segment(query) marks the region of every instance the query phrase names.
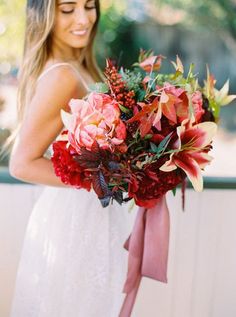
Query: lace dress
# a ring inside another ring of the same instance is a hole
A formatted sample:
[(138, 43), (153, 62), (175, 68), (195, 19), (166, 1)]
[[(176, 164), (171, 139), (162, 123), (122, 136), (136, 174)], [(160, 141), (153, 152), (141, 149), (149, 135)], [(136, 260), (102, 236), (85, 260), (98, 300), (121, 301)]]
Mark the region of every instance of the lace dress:
[(93, 191), (80, 190), (68, 188), (45, 187), (32, 211), (27, 228), (17, 275), (16, 283), (11, 312), (11, 317), (118, 317), (119, 312), (125, 295), (122, 291), (127, 271), (128, 253), (122, 246), (131, 232), (135, 216), (136, 210), (132, 209), (129, 213), (129, 203), (121, 206), (115, 202), (107, 208), (103, 208)]

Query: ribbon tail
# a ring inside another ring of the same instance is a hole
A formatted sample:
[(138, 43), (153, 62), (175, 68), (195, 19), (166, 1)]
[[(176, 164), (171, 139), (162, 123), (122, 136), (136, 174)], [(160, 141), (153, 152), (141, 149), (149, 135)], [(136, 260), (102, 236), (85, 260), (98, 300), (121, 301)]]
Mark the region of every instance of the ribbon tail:
[(128, 262), (128, 269), (126, 281), (124, 287), (123, 292), (128, 293), (137, 285), (137, 281), (140, 274), (141, 276), (141, 271), (143, 255), (144, 238), (145, 226), (145, 222), (146, 208), (139, 208), (138, 213), (136, 217), (135, 223), (131, 234), (123, 246), (129, 251)]
[(120, 311), (119, 317), (130, 317), (132, 312), (133, 308), (136, 298), (139, 287), (141, 280), (141, 276), (140, 274), (136, 280), (136, 283), (131, 291), (128, 293), (127, 294), (124, 300), (122, 307)]
[(162, 196), (154, 207), (147, 209), (140, 207), (137, 214), (133, 230), (131, 234), (125, 243), (123, 247), (129, 251), (128, 264), (128, 271), (126, 280), (123, 291), (127, 294), (125, 298), (120, 312), (119, 317), (130, 317), (132, 312), (136, 297), (138, 291), (142, 276), (144, 276), (167, 283), (167, 265), (168, 259), (169, 237), (170, 222), (168, 209), (165, 196)]
[(146, 225), (144, 247), (143, 259), (142, 264), (142, 270), (141, 275), (166, 283), (167, 283), (167, 268), (168, 260), (169, 240), (170, 222), (169, 213), (167, 205), (165, 196), (162, 196), (159, 200), (157, 204), (152, 208), (148, 209), (146, 216)]
[(146, 209), (144, 208), (139, 208), (136, 218), (134, 226), (131, 234), (125, 243), (123, 247), (129, 251), (128, 262), (128, 269), (126, 281), (124, 287), (123, 292), (127, 293), (120, 311), (119, 317), (130, 317), (132, 312), (136, 297), (139, 287), (141, 279), (141, 270), (143, 254), (143, 248), (145, 227), (145, 223)]

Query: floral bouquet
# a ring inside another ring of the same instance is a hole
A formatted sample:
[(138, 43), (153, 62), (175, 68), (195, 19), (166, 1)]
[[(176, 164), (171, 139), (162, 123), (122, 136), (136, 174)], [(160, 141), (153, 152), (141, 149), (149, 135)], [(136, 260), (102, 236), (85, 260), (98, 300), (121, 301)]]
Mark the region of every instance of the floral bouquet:
[(203, 180), (201, 172), (212, 159), (209, 153), (212, 147), (212, 139), (215, 135), (221, 106), (230, 103), (236, 96), (228, 96), (229, 85), (228, 80), (220, 91), (215, 88), (216, 79), (208, 72), (204, 85), (200, 86), (192, 65), (185, 76), (182, 61), (178, 58), (173, 64), (173, 73), (165, 74), (160, 72), (163, 56), (141, 50), (138, 62), (129, 70), (117, 67), (108, 59), (105, 71), (105, 82), (94, 85), (91, 92), (83, 99), (72, 99), (69, 104), (70, 113), (62, 110), (61, 116), (66, 129), (53, 144), (53, 153), (52, 160), (56, 174), (66, 184), (95, 191), (104, 208), (114, 200), (121, 204), (133, 198), (135, 202), (140, 208), (133, 231), (124, 247), (129, 250), (129, 266), (128, 275), (124, 290), (127, 294), (120, 316), (130, 316), (142, 274), (166, 283), (166, 275), (169, 235), (169, 215), (165, 200), (165, 193), (170, 190), (174, 191), (181, 182), (184, 186), (187, 176), (196, 191), (203, 190)]

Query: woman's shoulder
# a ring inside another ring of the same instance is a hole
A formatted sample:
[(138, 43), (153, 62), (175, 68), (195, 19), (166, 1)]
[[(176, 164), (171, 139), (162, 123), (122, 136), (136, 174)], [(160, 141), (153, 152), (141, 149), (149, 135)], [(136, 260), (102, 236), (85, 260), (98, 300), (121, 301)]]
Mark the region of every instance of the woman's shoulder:
[(51, 82), (60, 84), (61, 81), (68, 80), (78, 83), (78, 75), (74, 67), (70, 64), (65, 62), (61, 62), (53, 63), (47, 62), (49, 63), (46, 63), (42, 71), (37, 80), (37, 84), (43, 84), (47, 83), (47, 84)]
[(69, 100), (73, 98), (83, 98), (87, 93), (83, 86), (80, 82), (74, 70), (67, 65), (62, 65), (59, 67), (54, 67), (45, 73), (45, 71), (49, 69), (45, 67), (43, 72), (40, 74), (45, 74), (36, 82), (35, 92), (32, 101), (34, 105), (37, 104), (42, 108), (42, 103), (46, 107), (51, 107), (51, 105), (58, 105), (58, 108), (62, 108), (67, 109)]
[(64, 95), (69, 95), (73, 94), (78, 98), (84, 97), (87, 93), (87, 87), (85, 87), (83, 82), (79, 76), (78, 77), (78, 72), (73, 66), (68, 63), (59, 63), (49, 64), (48, 62), (45, 66), (38, 79), (36, 83), (36, 93), (39, 94), (43, 93), (45, 97), (45, 95), (51, 95), (51, 93), (55, 94)]

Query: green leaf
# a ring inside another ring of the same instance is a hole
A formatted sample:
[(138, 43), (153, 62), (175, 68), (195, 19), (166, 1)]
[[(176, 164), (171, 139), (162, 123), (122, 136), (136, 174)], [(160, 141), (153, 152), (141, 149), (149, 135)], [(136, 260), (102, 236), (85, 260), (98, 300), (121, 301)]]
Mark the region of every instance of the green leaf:
[(172, 132), (166, 136), (160, 143), (157, 148), (156, 153), (159, 154), (160, 154), (165, 151), (165, 150), (169, 143), (172, 135)]
[(209, 99), (209, 105), (212, 111), (215, 118), (219, 118), (220, 112), (220, 104), (217, 103), (215, 99)]
[(128, 114), (132, 114), (132, 111), (129, 109), (125, 107), (120, 104), (119, 103), (119, 107), (122, 112)]
[(190, 65), (190, 66), (188, 74), (186, 80), (187, 82), (192, 81), (190, 80), (194, 78), (194, 74), (193, 74), (195, 66), (192, 62)]
[(141, 89), (136, 93), (137, 101), (143, 101), (146, 95), (146, 91), (142, 89)]
[(157, 153), (158, 152), (158, 148), (154, 143), (150, 142), (150, 144), (152, 152)]
[(109, 90), (108, 85), (104, 83), (100, 82), (99, 83), (91, 84), (89, 85), (89, 89), (91, 92), (102, 93), (107, 93)]
[(176, 193), (177, 187), (176, 187), (172, 189), (172, 192), (175, 197), (176, 195)]
[(145, 135), (144, 139), (147, 140), (147, 139), (151, 139), (153, 135), (152, 134), (149, 134)]
[(137, 152), (143, 149), (143, 146), (140, 146), (136, 148), (135, 147), (134, 151)]

